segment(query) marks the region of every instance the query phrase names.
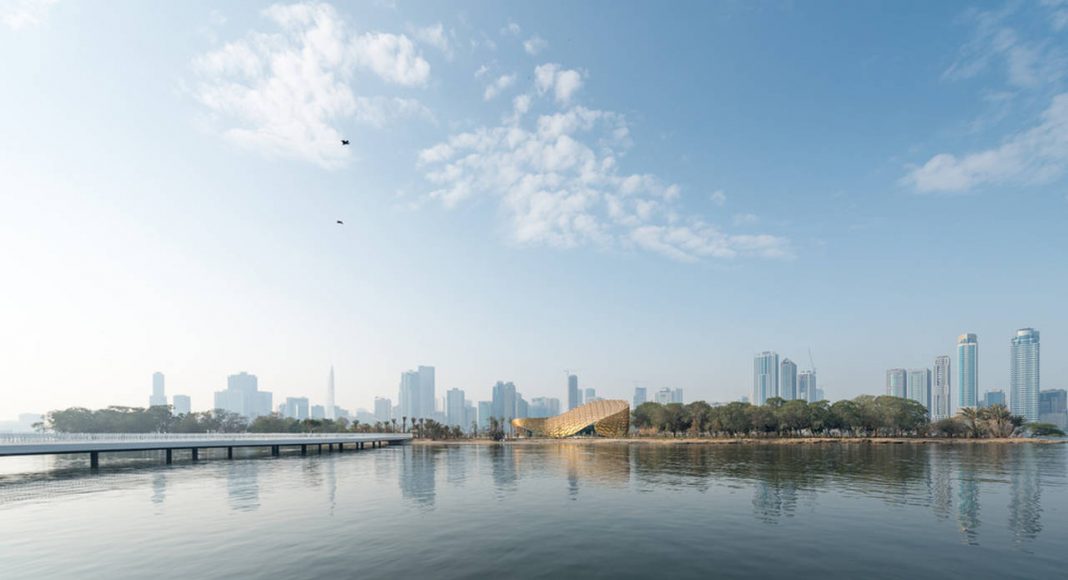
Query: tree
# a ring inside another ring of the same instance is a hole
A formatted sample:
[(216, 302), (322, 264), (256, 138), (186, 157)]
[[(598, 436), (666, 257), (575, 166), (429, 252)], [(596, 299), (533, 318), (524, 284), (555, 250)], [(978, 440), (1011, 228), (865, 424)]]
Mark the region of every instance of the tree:
[(1059, 428), (1055, 425), (1050, 423), (1031, 423), (1027, 425), (1027, 429), (1032, 436), (1041, 437), (1057, 436), (1062, 437), (1066, 435), (1064, 431)]
[(964, 407), (959, 410), (958, 415), (968, 437), (975, 438), (979, 438), (983, 436), (984, 428), (978, 409), (971, 407)]

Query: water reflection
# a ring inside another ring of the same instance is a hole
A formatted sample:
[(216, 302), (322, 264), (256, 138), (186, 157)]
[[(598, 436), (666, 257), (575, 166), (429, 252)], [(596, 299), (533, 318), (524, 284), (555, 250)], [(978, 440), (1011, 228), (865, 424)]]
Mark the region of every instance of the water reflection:
[(163, 503), (166, 497), (166, 475), (160, 472), (153, 475), (152, 484), (153, 494), (152, 492), (151, 502), (158, 505)]
[(429, 510), (434, 508), (436, 479), (436, 464), (441, 448), (408, 445), (402, 447), (398, 458), (399, 462), (398, 481), (402, 496), (420, 508)]
[(245, 460), (243, 461), (232, 461), (227, 464), (226, 474), (228, 498), (232, 511), (256, 511), (260, 506), (259, 471), (258, 460)]

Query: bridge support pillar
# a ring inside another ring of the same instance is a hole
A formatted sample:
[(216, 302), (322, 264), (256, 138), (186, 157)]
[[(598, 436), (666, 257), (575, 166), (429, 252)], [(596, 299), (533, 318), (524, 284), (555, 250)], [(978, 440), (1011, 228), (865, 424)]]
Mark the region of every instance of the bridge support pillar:
[(227, 459), (233, 459), (233, 447), (231, 447), (233, 446), (227, 447)]
[(300, 447), (300, 451), (302, 456), (305, 455), (307, 455), (307, 446), (306, 444), (302, 444)]
[(272, 456), (276, 456), (276, 457), (280, 455), (280, 449), (278, 445), (273, 445), (275, 446), (271, 446), (271, 452)]
[(338, 450), (339, 452), (343, 452), (344, 450), (344, 444), (342, 443), (338, 443)]
[(169, 465), (172, 464), (172, 450), (170, 449), (166, 449), (165, 452), (165, 464)]
[(191, 458), (193, 462), (195, 462), (199, 460), (199, 450), (196, 448), (192, 448), (191, 451)]
[(90, 466), (93, 470), (99, 467), (99, 452), (93, 451), (90, 454)]
[(322, 453), (322, 443), (318, 444), (318, 454), (321, 455)]

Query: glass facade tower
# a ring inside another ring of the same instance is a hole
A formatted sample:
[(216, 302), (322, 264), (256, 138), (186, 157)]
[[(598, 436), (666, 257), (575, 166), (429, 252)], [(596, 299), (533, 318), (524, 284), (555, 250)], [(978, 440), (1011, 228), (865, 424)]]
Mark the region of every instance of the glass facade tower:
[(956, 410), (967, 407), (975, 408), (979, 405), (978, 388), (978, 346), (976, 334), (969, 333), (960, 335), (958, 339), (958, 394)]
[(1022, 416), (1029, 422), (1039, 421), (1040, 363), (1040, 353), (1039, 332), (1031, 328), (1019, 329), (1011, 342), (1010, 373), (1010, 408), (1013, 413)]

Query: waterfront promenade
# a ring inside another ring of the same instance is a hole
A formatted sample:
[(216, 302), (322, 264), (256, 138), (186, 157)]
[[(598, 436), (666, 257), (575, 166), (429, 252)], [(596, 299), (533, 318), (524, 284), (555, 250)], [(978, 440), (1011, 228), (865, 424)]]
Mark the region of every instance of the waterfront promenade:
[(327, 452), (376, 448), (386, 445), (408, 443), (411, 439), (411, 434), (383, 433), (306, 433), (260, 434), (256, 433), (164, 434), (100, 434), (0, 434), (0, 457), (57, 454), (89, 454), (91, 468), (98, 468), (100, 454), (107, 452), (164, 451), (165, 463), (172, 463), (174, 450), (189, 450), (192, 461), (199, 461), (199, 450), (226, 448), (227, 458), (232, 459), (234, 448), (268, 448), (274, 456), (280, 455), (282, 448), (298, 448), (303, 456), (314, 448), (317, 453)]

